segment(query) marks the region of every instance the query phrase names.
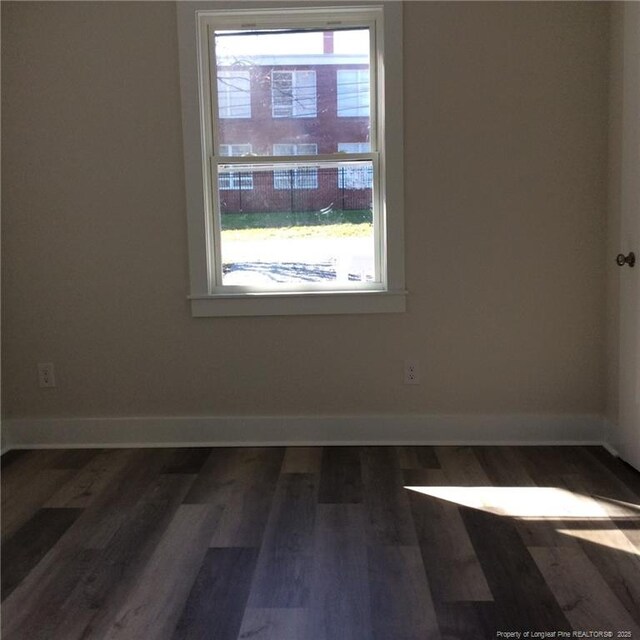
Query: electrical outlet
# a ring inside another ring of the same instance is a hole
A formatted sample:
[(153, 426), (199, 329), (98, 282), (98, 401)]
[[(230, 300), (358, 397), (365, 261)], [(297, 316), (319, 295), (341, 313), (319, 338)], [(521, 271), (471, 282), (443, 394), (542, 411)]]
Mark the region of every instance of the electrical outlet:
[(55, 378), (54, 363), (38, 363), (38, 374), (39, 386), (42, 388), (55, 387), (56, 385)]
[(404, 363), (404, 384), (411, 385), (416, 385), (420, 384), (420, 378), (419, 365), (417, 360), (406, 359)]

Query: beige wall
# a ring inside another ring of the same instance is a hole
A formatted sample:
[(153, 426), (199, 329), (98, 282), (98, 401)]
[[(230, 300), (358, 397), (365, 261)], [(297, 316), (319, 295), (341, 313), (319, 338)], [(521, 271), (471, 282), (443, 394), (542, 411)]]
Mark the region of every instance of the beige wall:
[[(607, 147), (608, 6), (589, 3), (405, 3), (405, 120), (407, 313), (394, 315), (192, 319), (189, 312), (185, 213), (175, 8), (163, 3), (2, 3), (3, 247), (3, 409), (7, 417), (48, 416), (534, 412), (543, 413), (601, 412), (605, 405), (605, 231)], [(44, 391), (36, 386), (36, 362), (54, 361), (59, 386)], [(407, 355), (421, 360), (422, 385), (402, 386), (402, 361)]]

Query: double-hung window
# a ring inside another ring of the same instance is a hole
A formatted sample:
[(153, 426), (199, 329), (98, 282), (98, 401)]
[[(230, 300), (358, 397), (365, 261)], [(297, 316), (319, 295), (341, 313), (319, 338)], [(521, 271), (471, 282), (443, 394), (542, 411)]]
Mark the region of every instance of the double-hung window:
[(301, 118), (312, 118), (317, 116), (317, 99), (316, 74), (315, 70), (277, 70), (273, 69), (271, 74), (272, 110), (274, 118), (292, 117)]
[(178, 3), (178, 12), (192, 309), (193, 316), (364, 313), (403, 311), (405, 306), (403, 238), (401, 3), (373, 1), (372, 6), (298, 7), (217, 10), (202, 3)]

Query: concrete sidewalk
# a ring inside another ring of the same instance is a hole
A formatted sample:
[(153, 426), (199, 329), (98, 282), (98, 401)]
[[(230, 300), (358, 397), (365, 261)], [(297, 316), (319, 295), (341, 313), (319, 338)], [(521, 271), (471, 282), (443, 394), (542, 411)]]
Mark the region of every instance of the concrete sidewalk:
[(374, 255), (372, 238), (301, 238), (299, 239), (270, 239), (246, 241), (223, 241), (222, 252), (222, 259), (225, 270), (223, 281), (225, 285), (255, 285), (292, 282), (354, 281), (374, 279)]

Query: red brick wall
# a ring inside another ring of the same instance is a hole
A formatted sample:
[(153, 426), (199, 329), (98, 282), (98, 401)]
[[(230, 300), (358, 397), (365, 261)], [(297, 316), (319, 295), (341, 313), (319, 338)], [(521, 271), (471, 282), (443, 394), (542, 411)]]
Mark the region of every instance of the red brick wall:
[[(337, 117), (337, 69), (364, 68), (364, 65), (299, 65), (295, 66), (277, 66), (276, 70), (316, 70), (317, 118), (274, 118), (272, 114), (271, 67), (254, 67), (250, 69), (251, 91), (251, 118), (224, 118), (218, 120), (219, 144), (251, 144), (253, 153), (260, 155), (271, 155), (275, 143), (307, 144), (312, 143), (317, 145), (318, 154), (337, 153), (339, 142), (364, 142), (368, 141), (369, 117)], [(371, 189), (343, 189), (339, 187), (337, 169), (318, 171), (318, 188), (310, 189), (275, 189), (272, 172), (255, 172), (253, 181), (254, 189), (220, 190), (222, 212), (240, 211), (249, 212), (288, 210), (306, 211), (332, 208), (365, 209), (371, 207)]]

